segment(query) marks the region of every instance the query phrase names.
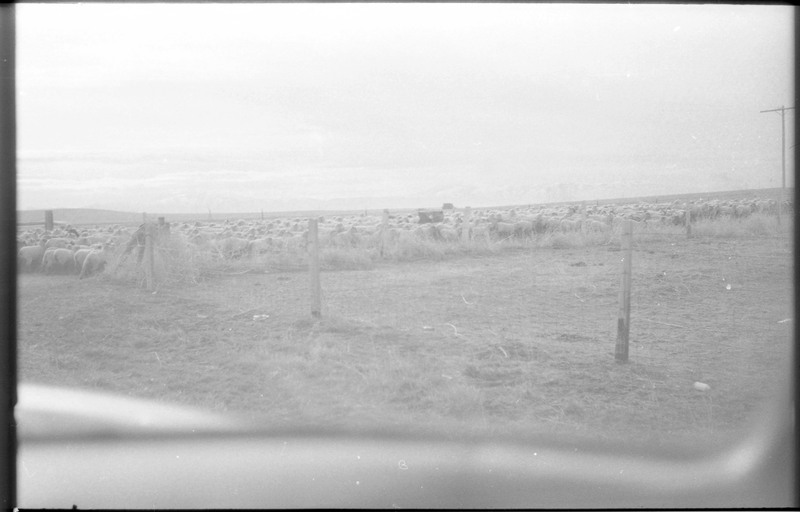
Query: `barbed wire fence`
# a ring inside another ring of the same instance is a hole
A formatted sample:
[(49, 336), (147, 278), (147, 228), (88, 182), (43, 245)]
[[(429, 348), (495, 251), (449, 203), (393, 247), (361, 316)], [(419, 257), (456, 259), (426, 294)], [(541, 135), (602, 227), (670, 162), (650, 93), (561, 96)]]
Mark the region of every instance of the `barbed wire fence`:
[[(195, 283), (208, 278), (256, 273), (261, 274), (319, 272), (343, 269), (370, 269), (382, 262), (425, 260), (432, 256), (421, 249), (415, 258), (401, 252), (402, 241), (397, 239), (386, 210), (375, 233), (367, 239), (347, 247), (330, 246), (329, 240), (317, 240), (316, 244), (298, 243), (290, 247), (286, 244), (277, 244), (262, 254), (244, 255), (214, 245), (198, 246), (185, 233), (172, 231), (163, 217), (152, 223), (143, 214), (143, 243), (135, 246), (142, 258), (129, 258), (112, 266), (113, 273), (120, 277), (135, 280), (137, 286), (151, 292), (165, 286)], [(615, 225), (605, 234), (590, 233), (582, 226), (580, 233), (555, 233), (519, 240), (514, 235), (490, 240), (475, 240), (471, 235), (471, 209), (463, 209), (463, 228), (458, 241), (420, 242), (420, 248), (433, 248), (443, 251), (433, 255), (435, 259), (446, 260), (453, 256), (476, 254), (501, 254), (505, 248), (528, 248), (535, 250), (546, 236), (574, 236), (588, 248), (605, 247), (609, 250), (621, 250), (622, 225)], [(672, 294), (671, 301), (686, 301), (691, 299), (698, 280), (710, 275), (728, 285), (733, 276), (749, 272), (749, 266), (733, 253), (730, 260), (720, 262), (718, 267), (705, 273), (677, 271), (666, 265), (671, 270), (643, 278), (634, 267), (631, 277), (633, 288), (631, 303), (634, 313), (642, 307), (645, 294), (638, 291), (649, 280), (655, 282), (663, 294)], [(647, 254), (653, 244), (702, 244), (711, 239), (719, 239), (714, 232), (704, 234), (702, 222), (693, 223), (687, 214), (682, 225), (666, 225), (650, 222), (632, 222), (631, 249), (635, 254)], [(593, 293), (603, 302), (595, 302), (594, 306), (608, 309), (619, 289), (620, 271), (608, 267), (602, 277), (579, 269), (557, 269), (564, 275), (571, 273), (579, 276), (584, 282), (571, 293), (580, 301), (577, 305), (583, 311), (578, 320), (592, 317), (585, 310), (591, 307)], [(348, 285), (348, 293), (319, 286), (309, 296), (309, 310), (314, 317), (322, 316), (329, 309), (337, 310), (335, 303), (353, 293), (367, 295), (375, 292), (375, 285), (362, 286), (355, 282)], [(642, 317), (636, 326), (639, 333), (648, 324), (654, 336), (663, 327), (680, 329), (683, 323), (667, 314), (663, 319)], [(785, 240), (786, 234), (759, 234), (759, 240)], [(707, 221), (715, 229), (734, 221)], [(317, 268), (312, 270), (313, 256), (308, 248), (316, 248)], [(598, 292), (588, 293), (581, 288), (606, 289)], [(754, 223), (756, 228), (769, 217)], [(467, 303), (469, 299), (462, 295), (460, 299)], [(591, 326), (586, 323), (582, 326), (591, 331)], [(585, 208), (580, 212), (585, 220)], [(731, 229), (743, 229), (739, 224)]]

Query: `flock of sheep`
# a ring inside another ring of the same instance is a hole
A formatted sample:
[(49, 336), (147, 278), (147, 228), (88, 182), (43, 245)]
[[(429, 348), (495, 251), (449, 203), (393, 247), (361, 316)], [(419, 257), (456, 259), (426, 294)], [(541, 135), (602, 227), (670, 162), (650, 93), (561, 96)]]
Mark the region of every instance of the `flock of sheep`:
[(46, 274), (76, 273), (82, 278), (101, 272), (121, 239), (127, 241), (128, 236), (121, 227), (117, 232), (104, 233), (100, 230), (85, 230), (82, 235), (74, 228), (66, 226), (57, 228), (50, 232), (46, 232), (42, 229), (26, 231), (18, 238), (18, 245), (22, 245), (18, 250), (18, 272), (42, 272)]
[[(368, 214), (318, 217), (318, 239), (321, 247), (382, 249), (399, 243), (424, 241), (450, 243), (468, 240), (502, 241), (508, 239), (530, 238), (548, 233), (567, 232), (611, 232), (622, 220), (629, 219), (638, 223), (684, 225), (688, 214), (692, 223), (702, 219), (743, 218), (755, 213), (777, 214), (778, 202), (771, 199), (748, 199), (744, 200), (699, 200), (691, 202), (647, 203), (612, 205), (531, 206), (500, 209), (477, 209), (466, 215), (465, 211), (448, 208), (434, 218), (421, 212), (379, 217)], [(141, 260), (143, 238), (141, 229), (117, 225), (101, 227), (77, 227), (61, 225), (49, 232), (39, 228), (20, 231), (18, 238), (18, 271), (23, 272), (42, 272), (46, 274), (75, 274), (83, 278), (102, 272), (107, 264), (138, 247)], [(182, 222), (164, 225), (160, 231), (183, 241), (194, 250), (207, 253), (222, 259), (243, 259), (271, 253), (299, 254), (306, 251), (308, 240), (308, 220), (299, 218), (278, 218), (265, 220), (229, 220), (222, 222)], [(793, 206), (787, 200), (782, 207), (788, 210)], [(468, 223), (469, 233), (463, 233)]]

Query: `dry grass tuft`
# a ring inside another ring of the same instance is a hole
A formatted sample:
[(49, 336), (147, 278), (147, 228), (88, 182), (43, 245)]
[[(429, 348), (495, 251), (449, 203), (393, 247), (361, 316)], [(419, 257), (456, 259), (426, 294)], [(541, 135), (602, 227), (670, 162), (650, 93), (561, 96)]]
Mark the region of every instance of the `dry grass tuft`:
[(792, 219), (789, 215), (782, 218), (783, 223), (779, 226), (775, 216), (760, 214), (755, 214), (743, 219), (732, 219), (702, 220), (692, 226), (692, 233), (697, 236), (721, 238), (775, 237), (792, 230)]

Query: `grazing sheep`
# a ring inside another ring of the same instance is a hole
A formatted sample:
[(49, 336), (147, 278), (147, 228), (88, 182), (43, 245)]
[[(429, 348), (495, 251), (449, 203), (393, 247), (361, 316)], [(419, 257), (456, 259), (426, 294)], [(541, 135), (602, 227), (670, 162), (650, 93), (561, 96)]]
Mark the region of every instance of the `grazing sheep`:
[(83, 267), (83, 264), (86, 258), (96, 248), (90, 247), (88, 248), (82, 248), (77, 250), (73, 255), (75, 266), (76, 272), (80, 273)]
[(91, 235), (89, 236), (84, 237), (88, 245), (102, 244), (108, 241), (108, 237), (103, 236)]
[(592, 219), (588, 219), (585, 223), (585, 228), (586, 226), (587, 231), (596, 232), (605, 232), (610, 231), (610, 225), (604, 222)]
[(18, 270), (22, 272), (33, 272), (39, 269), (41, 265), (45, 251), (45, 243), (42, 239), (38, 245), (26, 246), (19, 249), (18, 254)]
[(53, 248), (67, 248), (70, 242), (67, 238), (59, 237), (51, 238), (47, 240), (44, 246), (45, 250)]
[(734, 212), (734, 216), (737, 218), (743, 218), (749, 216), (752, 210), (749, 205), (740, 204), (735, 207)]
[(333, 233), (330, 241), (333, 246), (343, 248), (355, 246), (357, 242), (357, 237), (353, 227), (349, 230), (341, 232)]
[(534, 230), (535, 221), (525, 220), (519, 220), (514, 223), (515, 227), (515, 232), (517, 236), (522, 237), (527, 237), (531, 236)]
[(217, 241), (216, 245), (218, 249), (225, 258), (238, 258), (249, 253), (249, 240), (239, 237), (231, 236)]
[(547, 217), (545, 221), (545, 228), (547, 232), (553, 232), (557, 231), (561, 229), (561, 219), (557, 217)]
[(492, 231), (496, 233), (499, 237), (504, 238), (508, 238), (514, 236), (516, 229), (516, 225), (513, 223), (499, 221), (495, 218), (492, 223)]
[(731, 217), (734, 215), (734, 208), (728, 205), (720, 205), (718, 208), (718, 216), (722, 216)]
[(96, 273), (102, 272), (105, 267), (112, 252), (109, 245), (105, 244), (99, 249), (92, 249), (85, 257), (82, 264), (79, 279), (82, 279)]
[(581, 227), (581, 220), (562, 219), (560, 223), (560, 227), (563, 232), (573, 232), (580, 231)]
[(252, 256), (258, 256), (269, 252), (273, 247), (273, 241), (272, 237), (266, 237), (262, 238), (258, 238), (248, 241), (248, 253)]
[(74, 265), (75, 265), (73, 252), (68, 249), (62, 248), (53, 248), (45, 250), (42, 261), (42, 268), (45, 274), (57, 273), (61, 273), (65, 274), (74, 272)]

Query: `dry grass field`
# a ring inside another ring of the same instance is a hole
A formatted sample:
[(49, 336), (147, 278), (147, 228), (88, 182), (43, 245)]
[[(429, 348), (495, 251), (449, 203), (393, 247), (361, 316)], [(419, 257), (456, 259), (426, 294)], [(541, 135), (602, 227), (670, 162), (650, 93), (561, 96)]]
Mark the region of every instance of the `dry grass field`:
[[(763, 421), (758, 409), (776, 394), (792, 355), (792, 228), (751, 232), (736, 226), (697, 225), (695, 238), (687, 238), (680, 229), (634, 236), (630, 361), (623, 365), (614, 361), (621, 257), (618, 237), (605, 243), (518, 244), (499, 250), (455, 253), (414, 261), (380, 261), (355, 270), (325, 270), (321, 277), (323, 310), (321, 320), (310, 316), (308, 273), (271, 271), (221, 273), (190, 283), (167, 284), (149, 293), (135, 280), (109, 273), (80, 281), (74, 276), (20, 275), (18, 283), (20, 380), (99, 389), (162, 401), (183, 403), (253, 419), (265, 428), (317, 425), (350, 428), (388, 427), (393, 429), (494, 435), (563, 434), (607, 440), (665, 444), (692, 440), (708, 445), (724, 444), (754, 421)], [(710, 385), (706, 392), (693, 388), (696, 381)]]

